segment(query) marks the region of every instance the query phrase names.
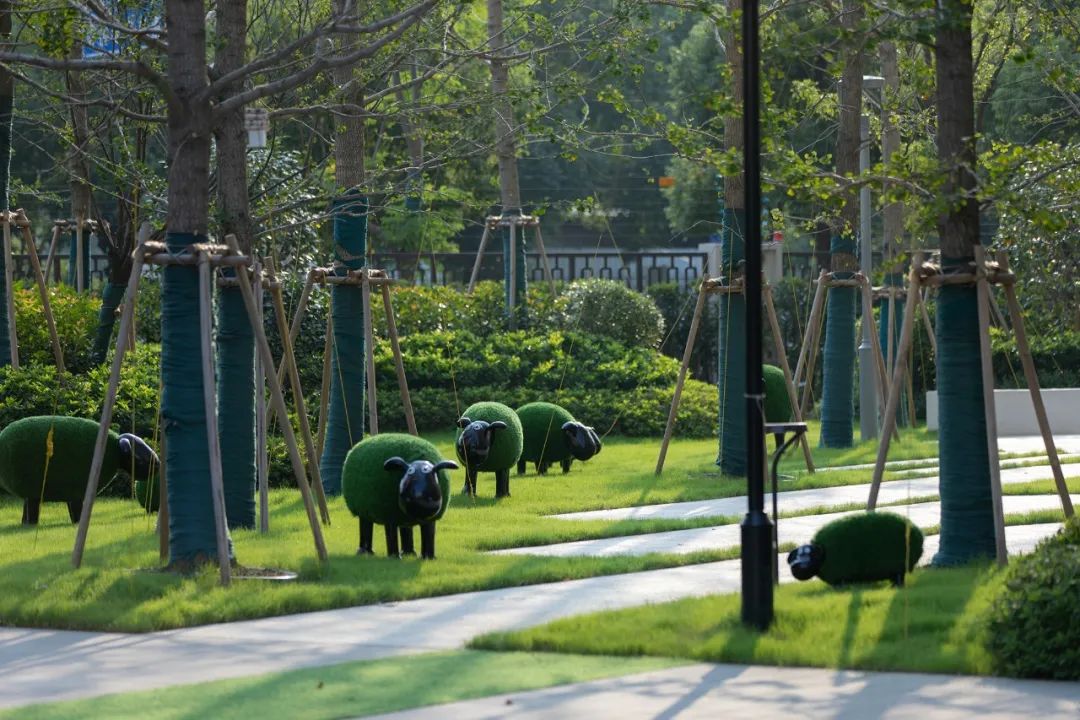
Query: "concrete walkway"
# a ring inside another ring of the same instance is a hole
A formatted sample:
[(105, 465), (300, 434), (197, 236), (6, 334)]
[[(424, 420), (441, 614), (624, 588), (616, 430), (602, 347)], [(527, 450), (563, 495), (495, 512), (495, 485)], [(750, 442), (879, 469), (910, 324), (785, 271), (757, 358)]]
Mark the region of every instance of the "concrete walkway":
[[(739, 590), (741, 580), (739, 559), (689, 566), (463, 594), (143, 634), (98, 633), (0, 628), (0, 707), (95, 696), (353, 661), (459, 648), (479, 634), (534, 626), (574, 615)], [(1055, 524), (1007, 527), (1009, 553), (1029, 552), (1039, 540), (1057, 530)], [(928, 536), (923, 558), (929, 560), (937, 548), (937, 536)], [(793, 581), (786, 569), (780, 574), (781, 582)]]
[(881, 673), (734, 665), (696, 664), (672, 669), (448, 704), (379, 716), (383, 720), (476, 720), (552, 718), (648, 718), (689, 720), (796, 718), (952, 720), (989, 719), (1075, 720), (1080, 714), (1080, 684), (907, 673)]

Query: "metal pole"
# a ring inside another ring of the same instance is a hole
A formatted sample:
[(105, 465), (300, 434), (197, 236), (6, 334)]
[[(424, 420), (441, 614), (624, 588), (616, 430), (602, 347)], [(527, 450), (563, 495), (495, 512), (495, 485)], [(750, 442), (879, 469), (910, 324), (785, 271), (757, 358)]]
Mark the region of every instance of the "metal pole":
[[(858, 349), (859, 357), (859, 371), (860, 435), (863, 442), (876, 438), (878, 433), (878, 417), (877, 396), (878, 392), (875, 373), (875, 360), (871, 335), (873, 325), (865, 316), (862, 325), (862, 338)], [(871, 205), (870, 189), (868, 184), (863, 184), (859, 192), (860, 214), (860, 271), (869, 280), (872, 275)], [(864, 113), (860, 118), (860, 154), (859, 161), (860, 173), (864, 174), (868, 171), (870, 163), (869, 130), (869, 118)], [(867, 310), (864, 305), (864, 316)]]
[(742, 623), (759, 630), (766, 630), (773, 620), (773, 575), (772, 524), (764, 511), (765, 474), (764, 459), (764, 437), (762, 357), (761, 225), (760, 152), (759, 13), (758, 0), (744, 3), (742, 19), (744, 112), (743, 117), (745, 201), (745, 252), (744, 293), (746, 308), (746, 387), (748, 511), (741, 524)]

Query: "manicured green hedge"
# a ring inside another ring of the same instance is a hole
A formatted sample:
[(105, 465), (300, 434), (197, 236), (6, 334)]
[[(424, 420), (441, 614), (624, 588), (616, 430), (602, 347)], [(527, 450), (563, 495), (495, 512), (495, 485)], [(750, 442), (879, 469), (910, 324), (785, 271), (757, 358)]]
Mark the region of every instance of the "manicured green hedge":
[(1043, 541), (1033, 553), (1013, 560), (1004, 584), (987, 615), (987, 644), (999, 672), (1011, 676), (1065, 680), (1080, 680), (1080, 519), (1074, 517), (1054, 536)]

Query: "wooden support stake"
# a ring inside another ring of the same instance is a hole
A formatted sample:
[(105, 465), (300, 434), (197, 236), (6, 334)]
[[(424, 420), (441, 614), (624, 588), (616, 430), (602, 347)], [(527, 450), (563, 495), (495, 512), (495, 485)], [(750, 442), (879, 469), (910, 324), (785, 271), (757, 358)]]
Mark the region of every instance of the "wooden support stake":
[(83, 232), (84, 217), (80, 216), (76, 216), (75, 220), (76, 224), (75, 231), (76, 252), (75, 256), (76, 266), (76, 288), (77, 292), (82, 293), (85, 289), (85, 283), (83, 258), (85, 250)]
[[(276, 383), (276, 375), (267, 372), (267, 377), (270, 387), (272, 404), (278, 415), (291, 463), (304, 503), (319, 560), (325, 561), (328, 557), (319, 521), (312, 498), (311, 490), (289, 418), (280, 383)], [(256, 347), (264, 367), (274, 367), (274, 362), (263, 326), (260, 321), (251, 288), (246, 282), (237, 284), (241, 290), (250, 323), (255, 333)], [(227, 235), (226, 240), (233, 255), (240, 255), (239, 245), (234, 235)]]
[(893, 435), (904, 377), (907, 367), (907, 358), (908, 348), (912, 342), (915, 307), (920, 285), (919, 269), (922, 264), (922, 253), (916, 253), (909, 275), (909, 284), (904, 318), (901, 328), (901, 333), (896, 360), (893, 371), (885, 413), (883, 430), (878, 449), (867, 507), (868, 511), (875, 510), (889, 448)]
[(55, 272), (58, 274), (59, 270), (58, 265), (54, 269), (54, 259), (56, 259), (56, 254), (60, 232), (60, 226), (54, 224), (46, 261), (45, 268), (46, 280), (50, 274)]
[(484, 228), (478, 248), (467, 291), (469, 295), (474, 291), (479, 275), (481, 267), (483, 255), (490, 240), (491, 232), (491, 222), (486, 219)]
[[(269, 533), (269, 515), (268, 476), (269, 472), (267, 435), (268, 431), (267, 405), (265, 392), (266, 382), (266, 369), (257, 353), (255, 360), (256, 378), (255, 384), (256, 416), (256, 452), (257, 480), (259, 503), (259, 533), (264, 534)], [(252, 278), (253, 292), (256, 299), (257, 313), (260, 325), (264, 324), (263, 311), (263, 279), (261, 266), (257, 262), (253, 267)], [(242, 272), (238, 280), (243, 281)]]
[[(291, 345), (294, 346), (299, 335), (304, 317), (306, 312), (310, 294), (314, 280), (314, 271), (309, 271), (307, 278), (303, 287), (291, 325), (288, 331), (289, 340)], [(284, 357), (277, 368), (277, 377), (279, 383), (284, 383), (284, 379), (286, 370), (286, 363)], [(280, 287), (277, 292), (280, 293)]]
[(377, 388), (374, 359), (374, 340), (371, 301), (371, 286), (367, 268), (363, 268), (361, 279), (364, 336), (365, 340), (366, 381), (367, 393), (367, 402), (369, 414), (369, 434), (375, 435), (379, 434), (378, 423), (377, 398)]
[(49, 333), (58, 374), (63, 374), (65, 370), (63, 355), (52, 310), (45, 278), (42, 272), (36, 246), (28, 222), (21, 227), (26, 251), (29, 257), (42, 305), (44, 315)]
[(394, 358), (402, 404), (408, 430), (411, 435), (418, 436), (413, 409), (402, 357), (396, 323), (389, 286), (383, 285), (381, 289), (387, 324), (388, 333)]
[[(161, 435), (159, 478), (159, 504), (158, 517), (159, 561), (164, 564), (168, 563), (170, 555), (169, 550), (170, 539), (168, 494), (167, 481), (167, 448), (164, 431)], [(152, 492), (151, 488), (148, 492)]]
[(551, 296), (554, 298), (556, 294), (556, 289), (550, 267), (549, 260), (542, 237), (539, 221), (537, 220), (534, 226), (535, 237), (539, 253), (542, 261), (545, 278), (549, 286)]
[(7, 318), (10, 352), (10, 364), (13, 369), (19, 369), (18, 345), (14, 296), (15, 291), (14, 284), (14, 274), (10, 214), (2, 222), (3, 245), (2, 250), (5, 263), (4, 267), (5, 285), (5, 300), (7, 311)]
[[(771, 284), (764, 282), (762, 286), (765, 307), (770, 328), (779, 362), (785, 377), (785, 384), (796, 422), (803, 422), (803, 417), (798, 402), (797, 395), (790, 368), (775, 308)], [(800, 443), (807, 469), (810, 473), (814, 473), (815, 469), (806, 433), (800, 433)]]
[[(868, 279), (864, 279), (862, 286), (863, 314), (863, 322), (869, 322), (869, 335), (871, 339), (872, 354), (874, 358), (878, 389), (878, 398), (882, 406), (886, 406), (889, 393), (889, 381), (875, 321), (873, 315), (873, 303)], [(895, 439), (899, 440), (899, 435), (896, 423), (894, 423), (892, 430)]]
[(198, 252), (198, 263), (201, 363), (204, 407), (208, 447), (210, 480), (220, 578), (220, 582), (223, 587), (229, 586), (231, 579), (231, 563), (224, 496), (222, 463), (217, 421), (212, 339), (212, 299), (211, 274), (208, 253)]
[[(322, 522), (329, 526), (330, 518), (325, 493), (322, 483), (318, 456), (316, 452), (310, 428), (310, 422), (306, 409), (306, 405), (287, 323), (281, 287), (280, 283), (270, 283), (270, 292), (278, 331), (282, 339), (284, 361), (299, 421), (301, 437), (303, 442), (308, 463), (308, 472), (315, 489), (315, 496), (318, 503)], [(272, 259), (267, 259), (265, 263), (268, 278), (275, 279), (275, 269)], [(288, 418), (282, 418), (281, 422), (288, 423)]]
[(826, 282), (827, 274), (823, 269), (820, 274), (810, 316), (796, 368), (794, 381), (797, 385), (801, 379), (804, 383), (800, 411), (802, 415), (806, 416), (812, 388), (814, 367), (815, 363), (826, 294), (827, 290)]
[(144, 249), (140, 246), (135, 249), (131, 274), (127, 285), (117, 342), (104, 401), (81, 513), (72, 559), (75, 569), (81, 566), (91, 515), (104, 460), (105, 446), (107, 441), (119, 384), (121, 368), (125, 353), (127, 331), (134, 315), (136, 297), (144, 260)]
[[(1067, 518), (1074, 516), (1074, 510), (1068, 488), (1065, 481), (1042, 395), (1037, 373), (1031, 353), (1021, 309), (1013, 285), (1007, 283), (1004, 288), (1011, 321), (1025, 376), (1031, 397), (1036, 418), (1045, 446), (1064, 513)], [(1000, 267), (1007, 271), (1009, 266), (1007, 253), (998, 250), (997, 256)]]
[(707, 294), (704, 288), (700, 288), (698, 295), (683, 355), (666, 426), (655, 470), (655, 475), (661, 475), (676, 420), (678, 408), (689, 364), (699, 327)]
[(994, 520), (997, 563), (1004, 566), (1007, 562), (1000, 468), (1000, 459), (997, 438), (997, 428), (994, 392), (994, 381), (989, 330), (989, 287), (985, 273), (985, 252), (982, 244), (976, 244), (974, 248), (976, 265), (976, 286), (980, 344), (980, 354), (988, 459)]
[(328, 308), (324, 346), (319, 416), (316, 447), (321, 459), (323, 453), (327, 423), (327, 417), (330, 395), (330, 391), (332, 376), (333, 328), (332, 311)]
[(929, 291), (928, 287), (917, 299), (919, 306), (921, 315), (927, 336), (930, 343), (933, 354), (936, 359), (937, 356), (937, 346), (935, 333), (926, 305), (926, 295)]

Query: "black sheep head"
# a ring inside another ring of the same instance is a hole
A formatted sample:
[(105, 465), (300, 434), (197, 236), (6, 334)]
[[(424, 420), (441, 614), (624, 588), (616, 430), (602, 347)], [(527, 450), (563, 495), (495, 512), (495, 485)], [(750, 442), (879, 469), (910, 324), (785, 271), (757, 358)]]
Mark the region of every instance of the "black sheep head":
[(437, 515), (442, 505), (443, 497), (437, 474), (442, 469), (458, 469), (457, 463), (445, 460), (435, 464), (423, 459), (408, 462), (395, 455), (384, 462), (384, 470), (389, 471), (398, 470), (404, 473), (399, 483), (398, 504), (401, 510), (410, 518), (419, 522), (426, 521)]
[(148, 480), (155, 474), (159, 461), (158, 456), (142, 438), (134, 434), (127, 433), (119, 435), (120, 468), (130, 473), (135, 480)]
[(474, 467), (483, 463), (491, 452), (494, 432), (508, 428), (504, 421), (487, 422), (482, 420), (472, 421), (467, 417), (462, 416), (456, 424), (463, 430), (456, 442), (456, 449), (458, 457), (470, 467)]
[(601, 440), (593, 428), (576, 421), (568, 421), (561, 426), (567, 445), (574, 458), (580, 461), (586, 461), (599, 453), (602, 448)]
[(825, 560), (825, 550), (821, 546), (813, 544), (805, 544), (790, 552), (787, 559), (792, 575), (798, 580), (802, 581), (809, 580), (817, 574)]

